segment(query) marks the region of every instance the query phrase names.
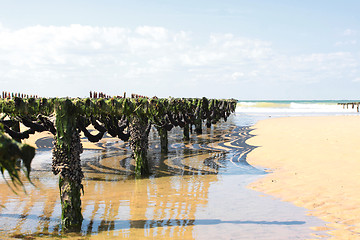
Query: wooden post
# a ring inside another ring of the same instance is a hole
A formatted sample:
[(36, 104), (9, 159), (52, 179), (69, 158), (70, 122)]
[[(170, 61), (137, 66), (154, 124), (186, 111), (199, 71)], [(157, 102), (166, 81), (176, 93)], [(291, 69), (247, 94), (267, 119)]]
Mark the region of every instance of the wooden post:
[(148, 140), (148, 136), (150, 128), (149, 126), (148, 119), (141, 119), (136, 116), (132, 116), (129, 124), (130, 136), (129, 143), (130, 141), (130, 146), (133, 152), (135, 160), (135, 173), (137, 176), (149, 174), (148, 160), (147, 158)]
[(195, 121), (195, 130), (196, 134), (202, 134), (202, 120), (199, 116)]
[(161, 153), (166, 153), (164, 154), (168, 153), (168, 133), (166, 129), (164, 128), (162, 128), (158, 127), (160, 128), (156, 128), (160, 137)]
[(188, 141), (190, 140), (190, 136), (189, 131), (190, 131), (190, 127), (188, 123), (186, 123), (183, 129), (183, 139), (184, 141)]
[(82, 152), (82, 145), (80, 139), (79, 133), (76, 128), (77, 116), (75, 107), (71, 101), (67, 99), (67, 100), (59, 102), (58, 106), (56, 106), (56, 120), (55, 124), (57, 132), (55, 138), (55, 145), (53, 149), (53, 161), (52, 170), (55, 175), (59, 173), (59, 184), (62, 213), (61, 217), (63, 229), (66, 231), (80, 231), (83, 218), (81, 211), (81, 191), (83, 188), (82, 182), (83, 174), (80, 163), (80, 155)]

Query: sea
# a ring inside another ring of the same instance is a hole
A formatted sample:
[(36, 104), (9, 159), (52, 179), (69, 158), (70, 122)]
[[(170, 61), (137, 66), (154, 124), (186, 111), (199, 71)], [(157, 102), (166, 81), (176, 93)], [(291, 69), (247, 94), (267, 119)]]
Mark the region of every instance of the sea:
[(250, 126), (255, 124), (257, 121), (269, 118), (280, 117), (309, 116), (326, 116), (349, 115), (358, 115), (356, 104), (353, 108), (350, 104), (347, 108), (338, 103), (347, 103), (360, 102), (360, 100), (239, 100), (237, 104), (236, 113), (242, 116), (239, 120), (238, 124)]

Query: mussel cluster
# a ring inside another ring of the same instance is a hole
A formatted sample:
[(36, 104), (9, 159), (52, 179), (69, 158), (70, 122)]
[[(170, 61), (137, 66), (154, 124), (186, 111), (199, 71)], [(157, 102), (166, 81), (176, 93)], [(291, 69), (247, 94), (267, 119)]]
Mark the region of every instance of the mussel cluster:
[(151, 128), (151, 124), (147, 122), (145, 122), (138, 118), (132, 118), (131, 122), (129, 126), (129, 132), (131, 137), (129, 141), (130, 146), (133, 151), (146, 150), (148, 149), (148, 136)]
[[(39, 99), (33, 98), (23, 99), (21, 94), (10, 94), (3, 91), (3, 98), (13, 97), (13, 99), (0, 100), (0, 111), (3, 117), (0, 121), (4, 126), (4, 131), (14, 139), (23, 139), (36, 132), (49, 131), (54, 135), (58, 134), (56, 129), (60, 129), (59, 134), (63, 134), (63, 127), (52, 117), (58, 115), (60, 110), (60, 115), (69, 115), (74, 121), (69, 122), (69, 129), (73, 129), (78, 135), (82, 131), (87, 138), (92, 142), (97, 142), (101, 140), (106, 132), (113, 137), (117, 137), (124, 141), (132, 140), (129, 142), (133, 149), (137, 143), (141, 142), (141, 149), (146, 149), (147, 145), (147, 136), (152, 124), (158, 129), (162, 129), (169, 131), (174, 127), (180, 127), (187, 131), (191, 130), (193, 125), (195, 125), (195, 131), (205, 120), (208, 127), (222, 119), (226, 121), (230, 114), (235, 111), (236, 104), (236, 100), (222, 100), (202, 98), (150, 98), (135, 94), (131, 94), (131, 98), (123, 98), (111, 97), (103, 93), (94, 92), (90, 92), (90, 98), (85, 99), (55, 98), (48, 99), (44, 98)], [(63, 150), (59, 148), (61, 144), (54, 147), (54, 173), (60, 172), (60, 168), (67, 168), (68, 164), (62, 165), (57, 164), (58, 160), (65, 156)], [(14, 125), (18, 125), (21, 121), (28, 129), (22, 132)], [(91, 124), (98, 131), (95, 135), (87, 128)], [(78, 157), (71, 157), (67, 156), (65, 163)], [(81, 149), (76, 144), (72, 142), (73, 149)], [(60, 141), (69, 142), (71, 138)], [(77, 154), (82, 151), (78, 150), (73, 152)]]
[(80, 140), (79, 132), (74, 131), (71, 138), (70, 149), (66, 148), (65, 146), (61, 146), (58, 142), (55, 135), (55, 142), (54, 147), (52, 151), (52, 171), (54, 175), (60, 174), (63, 178), (67, 178), (79, 184), (80, 184), (84, 176), (81, 168), (80, 159), (80, 154), (84, 151)]
[[(56, 134), (56, 130), (53, 123), (49, 118), (40, 114), (36, 117), (22, 116), (14, 117), (13, 119), (7, 120), (1, 119), (0, 122), (1, 123), (3, 124), (5, 132), (14, 139), (25, 139), (29, 138), (30, 135), (36, 133), (34, 132), (39, 132), (48, 131), (55, 135)], [(24, 126), (26, 126), (28, 129), (22, 132), (14, 130), (14, 126), (15, 126), (21, 122)]]
[(236, 106), (235, 101), (218, 100), (214, 99), (209, 100), (205, 98), (201, 99), (167, 99), (157, 100), (156, 107), (159, 112), (154, 114), (150, 118), (153, 124), (157, 127), (164, 128), (169, 131), (174, 127), (180, 126), (179, 127), (183, 128), (187, 125), (195, 125), (199, 122), (206, 120), (207, 127), (209, 127), (213, 124), (217, 123), (220, 119), (224, 119), (226, 121), (230, 114), (235, 111)]
[[(117, 137), (124, 141), (129, 141), (130, 133), (128, 129), (129, 125), (129, 121), (124, 115), (120, 118), (109, 115), (106, 116), (102, 116), (98, 118), (93, 117), (93, 116), (88, 119), (82, 116), (78, 117), (78, 127), (84, 134), (87, 139), (91, 142), (99, 142), (107, 131), (112, 137)], [(91, 123), (98, 132), (96, 135), (91, 134), (87, 128)]]

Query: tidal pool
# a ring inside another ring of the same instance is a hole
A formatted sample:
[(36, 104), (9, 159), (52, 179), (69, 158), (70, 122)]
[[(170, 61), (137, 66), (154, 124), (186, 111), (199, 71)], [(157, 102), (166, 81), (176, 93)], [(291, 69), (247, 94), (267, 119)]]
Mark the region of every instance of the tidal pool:
[[(58, 177), (51, 173), (51, 151), (47, 149), (38, 150), (32, 165), (33, 170), (31, 176), (35, 186), (26, 183), (26, 195), (18, 190), (18, 195), (14, 194), (4, 181), (0, 181), (0, 205), (0, 238), (5, 239), (65, 238), (84, 239), (291, 239), (326, 238), (326, 233), (310, 229), (324, 226), (325, 222), (307, 215), (307, 210), (246, 188), (246, 186), (266, 173), (263, 169), (256, 168), (246, 163), (246, 155), (255, 148), (244, 143), (251, 135), (251, 129), (242, 126), (238, 116), (233, 116), (225, 123), (221, 123), (204, 130), (203, 135), (192, 134), (190, 142), (182, 142), (180, 128), (173, 129), (169, 135), (169, 154), (160, 154), (159, 138), (156, 131), (150, 131), (149, 158), (152, 175), (136, 179), (133, 174), (134, 163), (128, 144), (116, 139), (107, 137), (98, 144), (100, 150), (85, 150), (81, 157), (85, 177), (83, 181), (84, 191), (82, 198), (82, 211), (84, 218), (80, 233), (62, 233), (60, 222), (61, 210), (58, 187)], [(46, 145), (46, 139), (40, 139), (39, 143)]]

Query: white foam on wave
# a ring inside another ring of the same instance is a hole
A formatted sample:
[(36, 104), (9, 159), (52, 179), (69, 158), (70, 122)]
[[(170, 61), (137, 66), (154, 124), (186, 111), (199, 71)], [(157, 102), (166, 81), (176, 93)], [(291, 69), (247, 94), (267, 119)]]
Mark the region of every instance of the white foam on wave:
[(253, 113), (313, 113), (337, 113), (341, 114), (352, 113), (357, 113), (357, 107), (353, 108), (349, 106), (349, 108), (342, 108), (344, 107), (335, 103), (321, 102), (316, 103), (312, 102), (309, 103), (305, 102), (273, 103), (275, 102), (239, 102), (236, 109), (236, 112)]

